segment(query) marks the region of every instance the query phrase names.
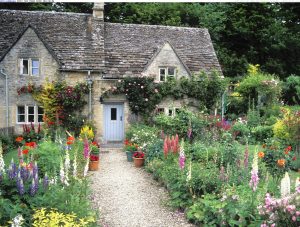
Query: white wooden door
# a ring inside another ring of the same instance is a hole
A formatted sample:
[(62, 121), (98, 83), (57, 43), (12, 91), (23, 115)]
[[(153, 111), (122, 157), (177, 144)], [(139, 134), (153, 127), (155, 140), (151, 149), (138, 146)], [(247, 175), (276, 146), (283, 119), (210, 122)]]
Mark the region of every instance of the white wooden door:
[(104, 104), (104, 139), (107, 141), (122, 141), (124, 138), (124, 105), (122, 104)]

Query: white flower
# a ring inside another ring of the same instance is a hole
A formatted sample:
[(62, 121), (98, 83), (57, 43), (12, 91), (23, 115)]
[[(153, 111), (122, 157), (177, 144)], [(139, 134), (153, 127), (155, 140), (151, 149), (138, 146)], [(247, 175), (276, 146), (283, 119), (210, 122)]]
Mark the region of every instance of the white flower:
[(188, 171), (187, 176), (187, 181), (188, 183), (191, 179), (192, 175), (192, 162), (190, 162)]
[(0, 173), (3, 173), (4, 175), (5, 171), (5, 163), (4, 162), (2, 152), (3, 154), (2, 144), (0, 141)]
[(75, 155), (73, 163), (73, 177), (76, 178), (77, 174), (77, 160), (76, 155)]
[(87, 175), (88, 170), (89, 166), (89, 159), (87, 159), (86, 164), (84, 168), (83, 176), (86, 177)]
[(65, 166), (65, 170), (67, 176), (68, 174), (68, 172), (70, 168), (70, 159), (68, 150), (66, 148), (65, 160), (65, 164), (64, 162)]
[(60, 180), (64, 185), (65, 178), (65, 174), (62, 159), (60, 162)]
[(288, 196), (290, 193), (290, 178), (288, 172), (286, 172), (284, 177), (281, 181), (281, 196), (282, 198)]
[(17, 216), (13, 218), (12, 222), (11, 227), (21, 227), (23, 223), (24, 219), (22, 216), (23, 215), (18, 214)]

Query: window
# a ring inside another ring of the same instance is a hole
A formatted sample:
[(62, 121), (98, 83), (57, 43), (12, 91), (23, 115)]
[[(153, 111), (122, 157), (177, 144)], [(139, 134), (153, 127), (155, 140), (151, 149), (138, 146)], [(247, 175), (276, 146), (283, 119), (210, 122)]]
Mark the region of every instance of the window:
[(23, 75), (38, 76), (39, 74), (40, 68), (40, 64), (38, 59), (20, 59), (20, 74)]
[(31, 105), (27, 105), (23, 106), (17, 106), (17, 123), (31, 123), (29, 122), (36, 123), (43, 122), (43, 116), (44, 112), (43, 108), (37, 106)]
[(167, 77), (171, 77), (175, 78), (175, 67), (163, 67), (159, 68), (159, 77), (160, 81), (166, 81), (167, 79)]
[(117, 108), (111, 108), (111, 120), (117, 120)]
[(158, 108), (157, 110), (157, 114), (164, 114), (165, 113), (165, 109), (163, 108)]
[(168, 115), (171, 116), (173, 116), (173, 109), (169, 109), (168, 111)]

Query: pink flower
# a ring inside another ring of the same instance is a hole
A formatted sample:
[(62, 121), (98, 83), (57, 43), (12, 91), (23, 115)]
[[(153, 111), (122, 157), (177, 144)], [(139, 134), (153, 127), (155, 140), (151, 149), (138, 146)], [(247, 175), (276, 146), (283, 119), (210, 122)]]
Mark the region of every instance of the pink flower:
[(249, 183), (249, 184), (253, 191), (256, 191), (259, 180), (258, 173), (258, 171), (254, 169), (251, 171), (251, 179)]
[(296, 216), (293, 216), (292, 219), (293, 222), (296, 222), (297, 219)]

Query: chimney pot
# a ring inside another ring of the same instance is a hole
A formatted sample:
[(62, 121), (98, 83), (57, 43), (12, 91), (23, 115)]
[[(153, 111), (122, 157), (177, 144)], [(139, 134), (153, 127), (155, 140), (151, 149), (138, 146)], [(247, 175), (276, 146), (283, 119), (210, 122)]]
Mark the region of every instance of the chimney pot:
[(97, 19), (102, 19), (103, 21), (104, 17), (104, 2), (99, 2), (101, 3), (94, 3), (93, 12), (93, 17)]

